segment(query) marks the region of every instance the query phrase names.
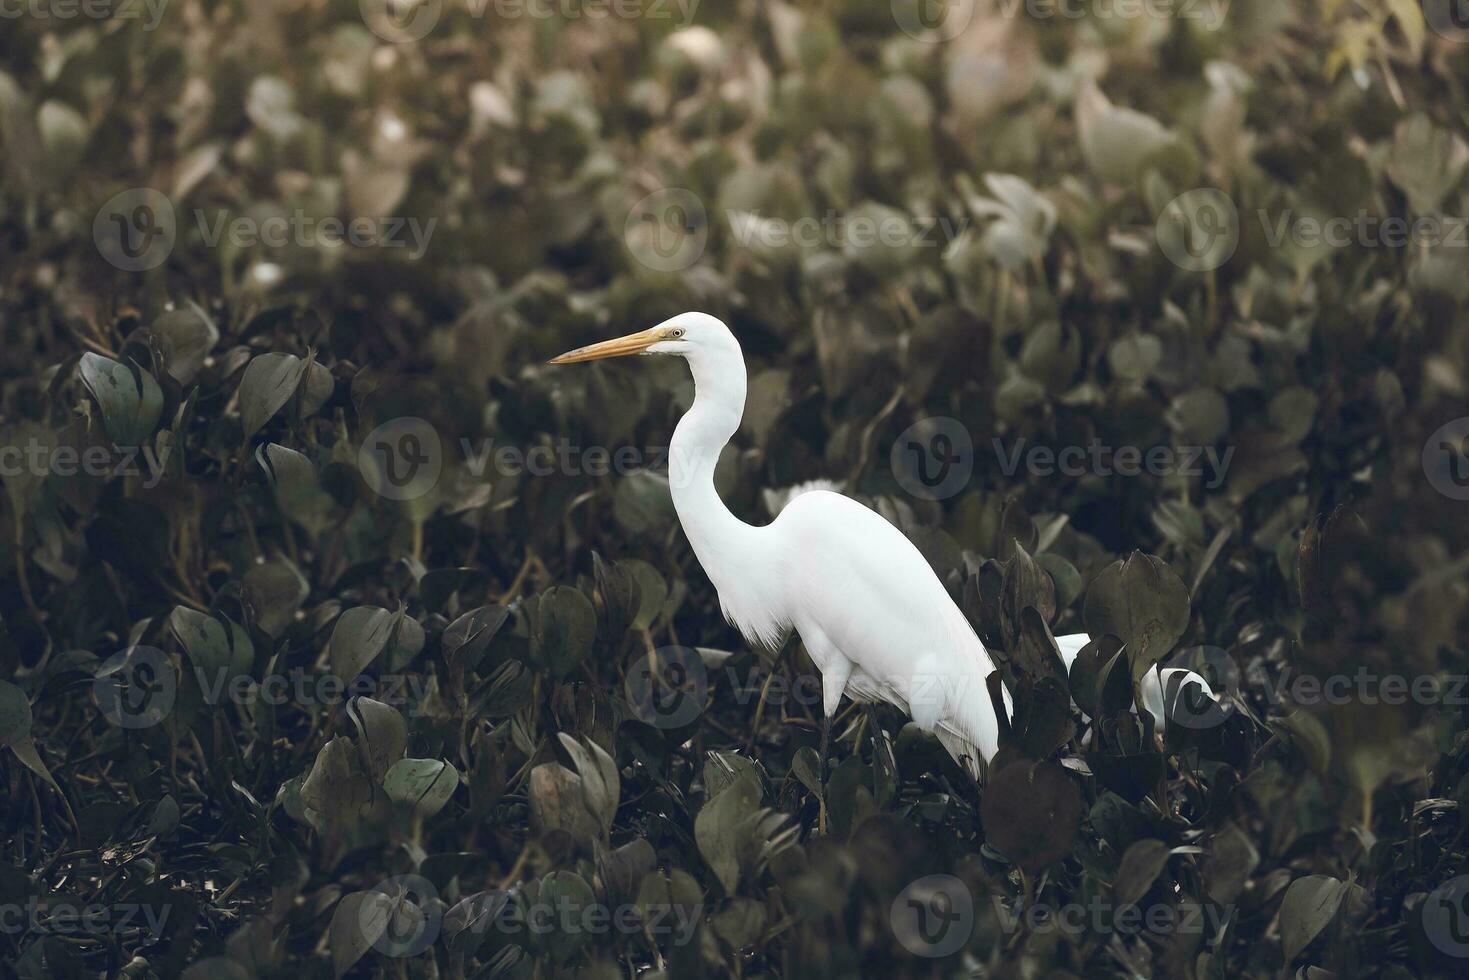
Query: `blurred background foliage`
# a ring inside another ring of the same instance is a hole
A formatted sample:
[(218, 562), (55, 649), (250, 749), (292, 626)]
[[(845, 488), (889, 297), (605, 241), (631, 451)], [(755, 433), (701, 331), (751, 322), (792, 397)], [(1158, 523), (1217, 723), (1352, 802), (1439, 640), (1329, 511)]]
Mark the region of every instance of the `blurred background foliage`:
[[(1458, 244), (1326, 247), (1272, 239), (1280, 216), (1464, 216), (1468, 50), (1407, 0), (1184, 3), (1197, 17), (1066, 17), (980, 0), (954, 37), (919, 1), (648, 3), (640, 16), (520, 15), (448, 1), (425, 38), (392, 43), (371, 0), (174, 1), (107, 19), (22, 14), (0, 28), (0, 417), (8, 446), (146, 448), (159, 472), (106, 476), (6, 470), (0, 538), (0, 743), (6, 751), (0, 890), (7, 904), (162, 903), (173, 911), (161, 932), (69, 937), (39, 925), (0, 935), (0, 970), (23, 976), (205, 976), (772, 976), (935, 975), (1402, 976), (1463, 971), (1423, 927), (1424, 896), (1463, 870), (1469, 801), (1463, 704), (1280, 704), (1267, 695), (1281, 676), (1463, 677), (1469, 521), (1422, 463), (1429, 436), (1466, 411), (1468, 252)], [(887, 710), (844, 710), (831, 772), (816, 763), (818, 703), (768, 695), (815, 673), (796, 640), (775, 655), (743, 646), (679, 532), (656, 456), (693, 391), (682, 364), (644, 361), (558, 373), (547, 356), (691, 309), (722, 316), (740, 337), (751, 372), (751, 404), (720, 479), (735, 512), (763, 522), (793, 484), (828, 479), (876, 507), (917, 542), (1002, 662), (1022, 709), (990, 789), (976, 789), (933, 742)], [(1127, 664), (1200, 663), (1207, 647), (1239, 666), (1227, 722), (1204, 732), (1133, 721)], [(1039, 477), (1000, 465), (1017, 446), (1090, 446), (1199, 446), (1233, 454), (1223, 472)], [(898, 434), (927, 417), (956, 418), (974, 439), (973, 476), (942, 503), (907, 494), (888, 461)], [(426, 420), (442, 443), (443, 471), (430, 492), (406, 501), (373, 494), (358, 463), (369, 432), (404, 416)], [(470, 929), (504, 912), (514, 902), (694, 909), (693, 935)], [(953, 874), (973, 896), (973, 926), (959, 950), (924, 959), (894, 937), (892, 907), (915, 877)], [(93, 233), (110, 200), (151, 187), (173, 206), (177, 242), (156, 269), (129, 273), (103, 260)], [(1180, 193), (1218, 187), (1240, 214), (1238, 249), (1212, 272), (1179, 269), (1155, 231)], [(377, 218), (433, 230), (424, 250), (213, 239), (221, 220)], [(92, 700), (98, 663), (152, 649), (179, 678), (175, 707), (151, 728), (111, 726)], [(1161, 933), (1004, 927), (1017, 909), (1088, 902), (1228, 910), (1216, 928)], [(699, 647), (710, 704), (684, 725), (649, 725), (626, 695), (651, 649)], [(367, 678), (366, 698), (239, 704), (195, 684), (190, 665), (237, 677)], [(608, 475), (561, 463), (540, 474), (483, 464), (481, 450), (637, 446), (648, 468)], [(784, 244), (769, 226), (832, 215), (916, 226), (917, 239)], [(675, 187), (698, 261), (673, 270), (637, 216), (648, 196)], [(384, 921), (434, 924), (435, 944), (411, 959), (368, 949)], [(1117, 633), (1081, 657), (1087, 676), (1055, 676), (1049, 633)], [(414, 874), (434, 895), (373, 892), (381, 880)], [(1165, 637), (1121, 635), (1143, 614), (1174, 625)], [(831, 825), (818, 833), (818, 788), (826, 786)]]

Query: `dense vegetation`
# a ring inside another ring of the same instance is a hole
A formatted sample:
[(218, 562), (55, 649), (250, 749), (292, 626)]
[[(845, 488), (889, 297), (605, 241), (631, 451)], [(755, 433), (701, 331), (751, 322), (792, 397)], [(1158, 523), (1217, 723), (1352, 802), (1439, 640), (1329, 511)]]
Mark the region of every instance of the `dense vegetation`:
[[(445, 977), (787, 976), (1452, 976), (1469, 965), (1469, 740), (1465, 705), (1469, 476), (1468, 188), (1469, 38), (1434, 0), (948, 4), (946, 17), (919, 0), (594, 4), (179, 0), (79, 9), (58, 0), (11, 7), (0, 38), (0, 755), (0, 973), (22, 976)], [(556, 370), (546, 357), (693, 309), (723, 317), (744, 345), (752, 391), (745, 421), (719, 472), (731, 508), (760, 523), (796, 484), (829, 480), (878, 509), (918, 543), (1001, 664), (1017, 715), (982, 789), (894, 709), (844, 705), (822, 772), (816, 672), (798, 642), (755, 651), (729, 627), (673, 516), (661, 452), (692, 388), (673, 358)], [(1132, 710), (1139, 674), (1157, 662), (1205, 671), (1225, 706), (1181, 694), (1163, 731)], [(1098, 637), (1067, 675), (1050, 637), (1085, 630)]]

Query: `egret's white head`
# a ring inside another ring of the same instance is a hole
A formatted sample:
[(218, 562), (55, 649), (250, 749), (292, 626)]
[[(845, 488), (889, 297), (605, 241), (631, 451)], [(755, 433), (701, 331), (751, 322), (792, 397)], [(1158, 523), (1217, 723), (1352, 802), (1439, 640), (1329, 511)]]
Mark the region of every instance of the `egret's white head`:
[(550, 364), (566, 364), (636, 354), (661, 354), (682, 356), (693, 361), (703, 354), (739, 354), (739, 347), (731, 332), (718, 318), (699, 312), (689, 312), (671, 318), (649, 329), (573, 350), (551, 359)]

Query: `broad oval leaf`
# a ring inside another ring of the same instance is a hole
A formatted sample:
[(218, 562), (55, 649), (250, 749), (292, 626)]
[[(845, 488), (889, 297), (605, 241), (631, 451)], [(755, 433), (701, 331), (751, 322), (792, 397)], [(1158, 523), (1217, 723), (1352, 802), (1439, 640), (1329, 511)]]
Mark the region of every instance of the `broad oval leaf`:
[(151, 374), (132, 362), (127, 365), (88, 351), (79, 361), (79, 370), (83, 383), (98, 405), (107, 434), (118, 447), (137, 447), (145, 444), (156, 428), (163, 408), (163, 392)]
[(1325, 875), (1310, 875), (1295, 879), (1287, 889), (1280, 910), (1281, 937), (1287, 966), (1320, 933), (1336, 914), (1346, 893), (1347, 882)]
[(335, 977), (341, 977), (366, 954), (387, 930), (393, 908), (392, 899), (384, 892), (375, 890), (356, 892), (345, 896), (336, 907), (327, 933)]
[(1190, 596), (1181, 579), (1160, 558), (1134, 551), (1125, 561), (1114, 562), (1099, 574), (1088, 589), (1084, 605), (1084, 621), (1091, 636), (1113, 635), (1122, 640), (1128, 651), (1134, 677), (1140, 677), (1170, 651), (1188, 627), (1190, 616)]
[(383, 780), (383, 787), (388, 796), (396, 803), (410, 807), (422, 819), (429, 819), (448, 803), (459, 783), (459, 775), (454, 766), (443, 760), (423, 759), (401, 759), (390, 767)]
[(306, 372), (306, 362), (296, 355), (272, 352), (256, 356), (245, 369), (238, 390), (238, 397), (244, 438), (248, 439), (276, 414), (294, 395)]
[(342, 681), (349, 682), (367, 669), (386, 647), (392, 633), (393, 615), (389, 610), (374, 606), (360, 606), (344, 611), (335, 625), (330, 642), (330, 660), (332, 672)]

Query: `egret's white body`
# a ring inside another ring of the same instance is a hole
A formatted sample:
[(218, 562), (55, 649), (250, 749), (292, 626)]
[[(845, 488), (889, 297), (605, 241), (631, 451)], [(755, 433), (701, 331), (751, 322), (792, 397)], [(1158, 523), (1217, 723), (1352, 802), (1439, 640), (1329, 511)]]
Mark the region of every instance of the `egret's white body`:
[[(976, 774), (998, 750), (999, 725), (985, 679), (996, 669), (985, 648), (922, 554), (901, 531), (871, 509), (838, 493), (819, 489), (794, 497), (768, 526), (753, 526), (732, 515), (715, 490), (714, 473), (719, 455), (739, 427), (746, 399), (746, 371), (739, 343), (723, 322), (706, 314), (689, 312), (643, 332), (564, 354), (552, 363), (566, 363), (624, 354), (672, 354), (686, 358), (695, 382), (695, 402), (679, 423), (671, 440), (669, 480), (673, 502), (693, 552), (717, 589), (724, 615), (748, 640), (774, 648), (794, 628), (821, 673), (824, 717), (830, 722), (844, 694), (858, 702), (888, 701), (902, 709), (923, 729), (934, 733), (954, 757)], [(1163, 689), (1155, 669), (1141, 685), (1145, 705), (1162, 725)], [(1088, 637), (1080, 634), (1058, 638), (1068, 669)]]

